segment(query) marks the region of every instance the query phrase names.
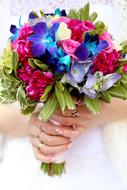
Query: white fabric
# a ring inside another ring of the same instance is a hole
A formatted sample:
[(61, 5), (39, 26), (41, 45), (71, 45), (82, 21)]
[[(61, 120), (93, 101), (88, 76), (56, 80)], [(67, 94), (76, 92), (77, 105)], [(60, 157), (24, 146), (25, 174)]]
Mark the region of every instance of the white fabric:
[(117, 169), (125, 184), (127, 185), (127, 121), (121, 121), (121, 122), (109, 124), (106, 126), (105, 127), (103, 132), (105, 144), (106, 144), (107, 149), (114, 164), (116, 169)]
[[(70, 189), (77, 190), (77, 189), (82, 190), (91, 190), (95, 189), (102, 190), (113, 190), (111, 189), (120, 190), (126, 190), (116, 172), (107, 154), (103, 140), (102, 131), (100, 127), (98, 127), (95, 129), (88, 130), (87, 134), (85, 134), (77, 140), (72, 147), (68, 152), (66, 157), (67, 165), (67, 174), (60, 178), (50, 178), (42, 174), (39, 169), (40, 163), (35, 160), (31, 146), (27, 140), (28, 139), (24, 139), (10, 140), (8, 144), (6, 144), (4, 155), (4, 159), (0, 166), (0, 186), (2, 190), (9, 190), (7, 189), (20, 190), (51, 190), (49, 189), (56, 190), (54, 189), (66, 190)], [(15, 16), (22, 14), (26, 15), (30, 9), (39, 9), (42, 2), (42, 8), (46, 11), (53, 11), (53, 9), (58, 7), (63, 8), (69, 9), (74, 7), (77, 8), (83, 5), (87, 1), (63, 0), (54, 0), (56, 1), (46, 0), (35, 1), (33, 0), (28, 1), (20, 0), (10, 0), (9, 2), (6, 0), (1, 1), (3, 7), (1, 15), (1, 24), (2, 32), (0, 36), (0, 41), (3, 46), (9, 33), (6, 32), (11, 22), (11, 20), (15, 20)], [(97, 1), (92, 4), (92, 9), (99, 11), (99, 16), (109, 25), (109, 29), (118, 40), (121, 38), (118, 32), (124, 29), (120, 28), (121, 24), (116, 21), (118, 13), (113, 7), (113, 1)], [(112, 133), (107, 131), (107, 132), (103, 134), (113, 134), (114, 126), (110, 126), (112, 129)], [(110, 148), (111, 136), (108, 143)], [(113, 152), (113, 149), (110, 149), (110, 152)], [(119, 127), (117, 131), (121, 130)], [(105, 4), (108, 2), (108, 5)], [(118, 134), (117, 139), (119, 138)], [(116, 138), (116, 136), (112, 137)], [(18, 17), (17, 22), (18, 24)]]

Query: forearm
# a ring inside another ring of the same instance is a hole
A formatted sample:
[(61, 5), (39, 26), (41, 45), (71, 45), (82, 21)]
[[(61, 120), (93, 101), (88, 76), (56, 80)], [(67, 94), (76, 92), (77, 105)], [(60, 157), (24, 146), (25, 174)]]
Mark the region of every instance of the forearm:
[(111, 103), (110, 104), (102, 103), (102, 106), (99, 118), (102, 121), (100, 122), (107, 123), (112, 122), (116, 122), (120, 120), (127, 120), (127, 101), (122, 100), (118, 99), (113, 99)]
[(13, 106), (11, 105), (4, 105), (0, 104), (0, 132), (6, 134), (6, 135), (17, 136), (23, 136), (27, 133), (27, 129), (28, 123), (29, 118), (21, 114), (20, 111)]

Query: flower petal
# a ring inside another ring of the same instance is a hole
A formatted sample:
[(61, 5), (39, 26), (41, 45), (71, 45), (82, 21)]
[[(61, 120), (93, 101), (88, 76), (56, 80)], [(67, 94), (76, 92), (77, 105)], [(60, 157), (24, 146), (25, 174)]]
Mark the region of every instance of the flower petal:
[(79, 59), (83, 61), (89, 57), (89, 52), (85, 44), (83, 43), (76, 49), (75, 54), (75, 56), (79, 58)]
[(108, 48), (109, 45), (108, 45), (107, 41), (103, 40), (101, 40), (98, 45), (96, 49), (95, 53), (97, 53), (107, 48)]
[(37, 43), (42, 41), (42, 39), (40, 35), (37, 35), (36, 34), (29, 36), (28, 39), (31, 43), (32, 42)]
[(114, 74), (109, 75), (109, 77), (107, 77), (107, 81), (106, 82), (102, 87), (101, 91), (103, 92), (107, 90), (113, 86), (121, 77), (121, 75), (117, 73), (112, 73)]
[(46, 47), (44, 43), (34, 43), (32, 46), (32, 52), (34, 57), (39, 57), (45, 53)]
[(34, 25), (33, 29), (34, 33), (42, 36), (46, 36), (48, 32), (48, 28), (46, 23), (45, 22), (41, 22), (39, 23), (35, 25)]
[(10, 30), (10, 31), (12, 34), (16, 34), (19, 30), (15, 25), (11, 25)]

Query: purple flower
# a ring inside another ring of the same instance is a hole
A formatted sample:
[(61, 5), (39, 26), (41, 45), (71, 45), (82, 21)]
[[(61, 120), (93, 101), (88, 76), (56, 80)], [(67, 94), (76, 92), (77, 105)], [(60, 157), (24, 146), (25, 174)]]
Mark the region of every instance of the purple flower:
[(84, 94), (92, 99), (96, 98), (97, 95), (95, 90), (94, 87), (93, 87), (96, 82), (96, 77), (94, 75), (90, 74), (89, 75), (88, 73), (87, 78), (85, 85), (81, 88), (80, 92), (81, 94), (84, 93)]
[(75, 53), (75, 55), (78, 59), (83, 61), (89, 58), (90, 57), (92, 57), (96, 55), (103, 50), (107, 48), (108, 48), (108, 44), (107, 41), (103, 40), (99, 40), (99, 35), (95, 35), (93, 36), (87, 33), (85, 35), (84, 42), (82, 43), (81, 44), (76, 50)]
[(28, 38), (30, 42), (33, 42), (32, 47), (32, 52), (34, 57), (40, 57), (44, 54), (45, 54), (46, 49), (50, 47), (52, 47), (52, 43), (54, 43), (55, 39), (55, 34), (59, 26), (59, 23), (52, 24), (54, 25), (49, 29), (48, 28), (46, 23), (45, 22), (41, 22), (33, 26), (33, 30), (34, 34)]

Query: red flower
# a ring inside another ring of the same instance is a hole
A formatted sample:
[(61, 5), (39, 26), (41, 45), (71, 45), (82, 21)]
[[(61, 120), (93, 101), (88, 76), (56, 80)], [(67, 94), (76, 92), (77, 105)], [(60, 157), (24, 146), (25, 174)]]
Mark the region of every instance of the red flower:
[(19, 58), (19, 62), (23, 62), (27, 60), (28, 58), (32, 58), (33, 57), (32, 54), (31, 49), (32, 43), (28, 41), (28, 36), (30, 36), (33, 32), (32, 28), (27, 24), (25, 24), (21, 29), (19, 35), (17, 39), (13, 41), (11, 47), (12, 45), (12, 50), (15, 50), (18, 54)]
[(48, 72), (42, 72), (38, 70), (34, 71), (33, 75), (30, 80), (29, 83), (30, 84), (26, 87), (26, 91), (28, 95), (31, 99), (38, 100), (41, 98), (47, 86), (53, 83), (54, 80), (53, 75), (52, 73)]
[(72, 32), (71, 39), (77, 41), (81, 43), (83, 40), (83, 36), (86, 31), (94, 30), (95, 28), (92, 22), (88, 21), (83, 21), (76, 19), (71, 19), (70, 22), (67, 23), (69, 30), (70, 28)]
[(45, 72), (38, 70), (36, 70), (30, 67), (31, 66), (27, 63), (29, 62), (25, 62), (24, 64), (23, 62), (23, 68), (18, 70), (17, 73), (18, 73), (18, 77), (25, 83), (26, 87), (26, 92), (30, 98), (35, 100), (39, 100), (43, 94), (47, 86), (48, 85), (53, 83), (54, 82), (54, 78), (52, 73), (50, 72)]
[(123, 72), (127, 72), (127, 63), (125, 63), (123, 67)]
[(104, 74), (108, 74), (112, 73), (116, 70), (119, 65), (119, 63), (120, 55), (118, 51), (114, 50), (110, 53), (109, 53), (105, 51), (103, 51), (98, 55), (97, 56), (94, 61), (93, 70), (93, 72), (100, 71)]

